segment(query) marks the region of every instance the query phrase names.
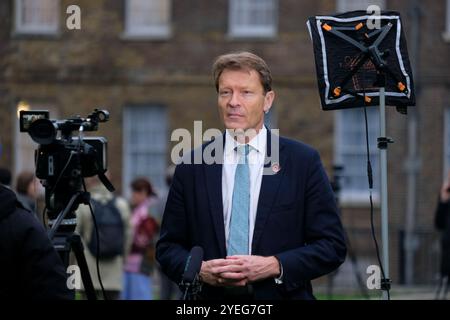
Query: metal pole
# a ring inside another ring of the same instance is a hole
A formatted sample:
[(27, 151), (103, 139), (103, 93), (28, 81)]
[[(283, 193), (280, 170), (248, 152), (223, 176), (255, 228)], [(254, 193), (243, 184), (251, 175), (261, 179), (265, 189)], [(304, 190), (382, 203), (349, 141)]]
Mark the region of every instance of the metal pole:
[[(381, 225), (382, 239), (383, 265), (384, 275), (386, 279), (390, 279), (389, 274), (389, 255), (388, 226), (389, 228), (388, 219), (388, 205), (387, 172), (387, 145), (386, 148), (380, 148), (380, 158), (381, 180)], [(379, 108), (380, 112), (380, 137), (386, 137), (385, 98), (385, 88), (380, 86), (379, 93), (379, 97), (380, 103)], [(383, 299), (386, 300), (388, 299), (388, 294), (387, 290), (383, 290)]]

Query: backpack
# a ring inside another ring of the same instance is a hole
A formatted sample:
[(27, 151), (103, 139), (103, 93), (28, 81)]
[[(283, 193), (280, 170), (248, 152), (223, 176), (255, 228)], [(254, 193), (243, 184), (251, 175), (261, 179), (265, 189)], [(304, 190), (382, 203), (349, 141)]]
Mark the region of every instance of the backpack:
[(124, 226), (121, 215), (115, 204), (116, 199), (114, 196), (111, 200), (104, 204), (98, 201), (91, 199), (91, 201), (97, 225), (99, 237), (100, 252), (97, 252), (97, 238), (94, 224), (92, 229), (91, 236), (88, 247), (93, 256), (97, 256), (98, 254), (99, 259), (109, 259), (124, 253)]

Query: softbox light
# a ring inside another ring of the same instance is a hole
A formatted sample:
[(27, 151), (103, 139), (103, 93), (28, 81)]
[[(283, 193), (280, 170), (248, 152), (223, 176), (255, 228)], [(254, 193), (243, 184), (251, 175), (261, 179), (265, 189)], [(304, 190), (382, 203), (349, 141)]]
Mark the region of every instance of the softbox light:
[(379, 104), (379, 88), (384, 86), (385, 90), (386, 105), (402, 108), (415, 105), (415, 100), (412, 73), (407, 51), (406, 42), (399, 13), (392, 11), (382, 11), (379, 16), (369, 15), (364, 11), (353, 11), (333, 16), (318, 16), (310, 17), (307, 22), (313, 44), (320, 99), (323, 110), (332, 110), (356, 107), (360, 107), (363, 105), (374, 106)]

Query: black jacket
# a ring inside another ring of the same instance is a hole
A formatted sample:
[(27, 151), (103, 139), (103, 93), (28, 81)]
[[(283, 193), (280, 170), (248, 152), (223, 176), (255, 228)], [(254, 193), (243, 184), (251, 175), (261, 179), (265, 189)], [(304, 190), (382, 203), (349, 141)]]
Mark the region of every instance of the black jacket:
[(13, 191), (0, 185), (0, 300), (11, 299), (73, 299), (73, 292), (68, 289), (66, 283), (66, 273), (62, 262), (48, 237), (44, 228), (32, 213), (24, 209), (18, 201)]
[[(263, 175), (258, 204), (252, 244), (252, 255), (276, 256), (283, 266), (283, 284), (276, 284), (273, 278), (253, 283), (254, 296), (256, 300), (289, 299), (314, 299), (310, 280), (334, 271), (344, 261), (346, 254), (346, 245), (342, 226), (337, 211), (334, 195), (317, 151), (302, 143), (279, 137), (279, 170)], [(211, 164), (181, 164), (177, 166), (168, 197), (162, 222), (161, 235), (156, 250), (156, 256), (164, 272), (175, 282), (179, 283), (183, 275), (190, 248), (197, 246), (204, 248), (204, 261), (226, 257), (226, 241), (224, 224), (222, 194), (222, 165), (217, 163)], [(223, 299), (225, 293), (223, 288), (204, 285), (201, 294), (202, 299)], [(271, 136), (268, 130), (266, 158), (274, 162), (266, 168), (270, 171), (277, 162), (268, 158), (267, 154), (271, 154)], [(217, 139), (211, 150), (219, 150), (223, 141)], [(208, 146), (204, 145), (202, 151)]]
[(441, 275), (450, 275), (450, 201), (444, 202), (439, 201), (438, 207), (437, 207), (435, 215), (435, 225), (438, 230), (442, 232), (441, 242), (441, 246), (442, 251), (441, 256)]

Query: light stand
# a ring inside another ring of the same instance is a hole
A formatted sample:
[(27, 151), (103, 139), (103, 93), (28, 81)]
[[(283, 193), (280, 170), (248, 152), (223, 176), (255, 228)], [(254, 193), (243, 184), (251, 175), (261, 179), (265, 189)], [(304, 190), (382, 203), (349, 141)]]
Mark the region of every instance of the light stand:
[(381, 284), (381, 290), (383, 290), (383, 299), (388, 300), (390, 287), (389, 268), (389, 234), (388, 196), (387, 173), (387, 152), (388, 144), (394, 141), (386, 136), (386, 119), (385, 114), (386, 110), (385, 103), (385, 88), (383, 85), (379, 90), (379, 104), (380, 126), (380, 137), (377, 139), (378, 143), (378, 148), (380, 152), (381, 188), (381, 228), (382, 234), (383, 264)]
[[(379, 257), (378, 246), (374, 237), (377, 250), (377, 255), (382, 273), (381, 286), (384, 299), (389, 299), (390, 282), (389, 273), (389, 239), (387, 173), (387, 152), (388, 144), (394, 142), (386, 136), (386, 102), (390, 105), (396, 106), (400, 113), (406, 114), (406, 107), (415, 105), (411, 67), (409, 62), (405, 39), (399, 13), (392, 11), (384, 11), (377, 15), (369, 15), (364, 11), (354, 11), (332, 16), (317, 16), (309, 18), (307, 23), (313, 43), (317, 74), (318, 86), (323, 110), (333, 110), (369, 106), (378, 106), (380, 113), (380, 136), (377, 140), (377, 145), (380, 152), (381, 188), (381, 225), (383, 262)], [(369, 187), (371, 195), (373, 185), (372, 174), (368, 165)], [(373, 207), (371, 202), (371, 217), (373, 212)]]

